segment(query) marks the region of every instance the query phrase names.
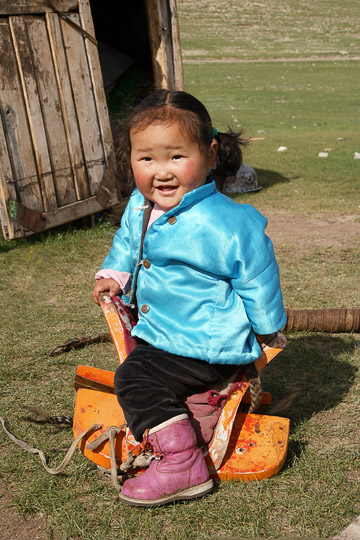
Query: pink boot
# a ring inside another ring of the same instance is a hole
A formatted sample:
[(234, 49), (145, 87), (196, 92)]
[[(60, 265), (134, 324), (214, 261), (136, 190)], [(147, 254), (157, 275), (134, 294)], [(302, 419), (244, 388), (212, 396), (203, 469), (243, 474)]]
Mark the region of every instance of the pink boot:
[(213, 482), (210, 478), (206, 464), (201, 451), (197, 446), (196, 435), (186, 415), (180, 415), (151, 429), (148, 435), (148, 440), (151, 444), (157, 457), (151, 461), (149, 467), (143, 474), (126, 480), (119, 495), (122, 501), (139, 506), (148, 506), (165, 504), (173, 501), (198, 497), (210, 492), (213, 486)]

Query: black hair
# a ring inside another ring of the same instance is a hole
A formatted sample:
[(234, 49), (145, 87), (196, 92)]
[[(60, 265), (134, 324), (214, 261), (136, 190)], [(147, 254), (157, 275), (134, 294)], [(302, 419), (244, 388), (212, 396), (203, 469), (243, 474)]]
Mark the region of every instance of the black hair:
[(215, 138), (218, 143), (217, 161), (215, 166), (211, 173), (216, 182), (217, 187), (219, 191), (222, 191), (225, 180), (229, 177), (235, 176), (237, 171), (243, 162), (243, 158), (242, 147), (246, 146), (249, 142), (249, 140), (242, 137), (242, 131), (235, 132), (229, 126), (227, 132), (218, 132)]
[(130, 157), (131, 149), (130, 132), (140, 131), (150, 125), (156, 123), (170, 123), (177, 122), (180, 130), (184, 132), (194, 140), (204, 152), (207, 152), (214, 138), (218, 144), (217, 160), (214, 168), (210, 173), (216, 181), (217, 187), (221, 192), (225, 178), (235, 175), (242, 162), (242, 151), (241, 147), (246, 145), (249, 141), (242, 137), (242, 131), (236, 132), (229, 128), (227, 132), (219, 132), (214, 136), (211, 118), (205, 106), (195, 97), (185, 91), (172, 91), (164, 89), (151, 92), (138, 103), (134, 107), (123, 124), (114, 142), (118, 168), (118, 177), (133, 187), (134, 179), (131, 168)]

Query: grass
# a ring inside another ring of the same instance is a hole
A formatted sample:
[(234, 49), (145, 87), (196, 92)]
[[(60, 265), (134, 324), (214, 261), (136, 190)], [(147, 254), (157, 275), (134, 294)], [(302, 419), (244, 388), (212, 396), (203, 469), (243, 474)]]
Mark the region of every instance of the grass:
[[(290, 1), (283, 7), (273, 1), (252, 3), (226, 2), (207, 1), (204, 18), (204, 2), (178, 1), (185, 65), (186, 88), (205, 102), (218, 128), (243, 125), (246, 137), (265, 138), (254, 142), (245, 150), (245, 162), (256, 168), (262, 191), (235, 197), (238, 202), (252, 203), (269, 218), (270, 231), (273, 216), (284, 216), (284, 231), (275, 231), (277, 255), (281, 271), (285, 303), (290, 307), (360, 307), (360, 292), (358, 286), (359, 247), (355, 237), (359, 221), (359, 162), (352, 159), (359, 143), (358, 64), (354, 61), (329, 59), (344, 49), (353, 57), (360, 53), (356, 24), (360, 9), (357, 2), (333, 2), (331, 11), (326, 2)], [(218, 536), (249, 538), (308, 537), (331, 538), (360, 514), (360, 443), (358, 425), (360, 408), (359, 335), (294, 333), (288, 336), (288, 346), (278, 359), (263, 372), (263, 387), (272, 393), (275, 402), (289, 392), (298, 391), (297, 399), (285, 413), (292, 421), (287, 461), (280, 474), (259, 483), (221, 483), (212, 494), (202, 499), (157, 509), (139, 509), (120, 505), (113, 487), (82, 454), (76, 454), (63, 475), (52, 477), (44, 471), (37, 456), (26, 453), (1, 434), (0, 487), (10, 493), (13, 506), (24, 516), (42, 515), (49, 539), (63, 540), (164, 539), (179, 540), (203, 540)], [(48, 351), (71, 338), (97, 334), (107, 330), (99, 308), (91, 302), (92, 279), (111, 244), (115, 228), (101, 221), (92, 229), (84, 221), (11, 243), (0, 240), (0, 281), (2, 331), (0, 337), (1, 386), (0, 409), (9, 429), (19, 438), (44, 451), (51, 466), (59, 464), (72, 440), (71, 429), (27, 423), (25, 405), (41, 405), (52, 414), (72, 414), (74, 372), (80, 363), (114, 370), (117, 364), (111, 343), (99, 344), (51, 358)], [(318, 159), (318, 153), (332, 147), (328, 159)], [(321, 56), (322, 61), (300, 61), (301, 57)], [(281, 144), (289, 148), (284, 154), (276, 151)], [(297, 62), (280, 62), (284, 56), (293, 58)], [(240, 59), (253, 59), (257, 63), (239, 63)], [(332, 228), (334, 223), (345, 223), (343, 229)], [(325, 241), (318, 242), (323, 230)]]
[(282, 4), (269, 0), (246, 2), (233, 0), (226, 2), (208, 2), (208, 0), (180, 0), (178, 4), (183, 54), (186, 61), (202, 59), (215, 60), (222, 60), (230, 58), (238, 58), (244, 60), (251, 60), (286, 57), (296, 59), (305, 56), (327, 58), (335, 55), (341, 57), (360, 56), (360, 39), (354, 22), (359, 16), (359, 4), (353, 0), (346, 0), (329, 4), (328, 0), (301, 0), (290, 0)]
[[(239, 63), (215, 64), (185, 64), (187, 89), (206, 103), (218, 128), (223, 130), (230, 123), (233, 128), (243, 127), (245, 136), (266, 139), (254, 142), (245, 152), (245, 161), (260, 171), (258, 182), (266, 188), (256, 196), (256, 201), (261, 204), (269, 195), (267, 188), (271, 187), (273, 193), (281, 196), (272, 198), (271, 206), (280, 209), (286, 205), (286, 209), (307, 215), (321, 211), (334, 212), (334, 202), (342, 203), (336, 212), (352, 213), (359, 211), (358, 191), (359, 163), (352, 158), (359, 148), (358, 133), (360, 110), (356, 89), (359, 68), (356, 62), (330, 62), (318, 63), (301, 62), (293, 63), (243, 64)], [(330, 148), (328, 159), (319, 159), (318, 153)], [(286, 153), (280, 153), (275, 150), (284, 145), (289, 149)], [(302, 194), (294, 197), (294, 189)], [(217, 90), (221, 85), (221, 93)]]

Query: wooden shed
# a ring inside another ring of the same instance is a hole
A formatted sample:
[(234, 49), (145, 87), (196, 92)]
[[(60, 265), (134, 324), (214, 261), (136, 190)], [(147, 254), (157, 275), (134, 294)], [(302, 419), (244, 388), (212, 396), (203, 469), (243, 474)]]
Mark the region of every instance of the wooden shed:
[(109, 102), (126, 101), (142, 79), (155, 87), (183, 88), (182, 62), (175, 0), (135, 0), (126, 3), (112, 0), (0, 0), (0, 217), (4, 239), (11, 240), (39, 232), (96, 213), (120, 203), (123, 195), (114, 180), (116, 168), (109, 112)]

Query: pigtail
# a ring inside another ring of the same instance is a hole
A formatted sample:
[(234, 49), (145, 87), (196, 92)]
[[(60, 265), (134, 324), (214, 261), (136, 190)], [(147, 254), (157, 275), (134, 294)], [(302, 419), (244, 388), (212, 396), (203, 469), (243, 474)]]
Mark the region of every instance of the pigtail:
[(249, 383), (249, 389), (251, 398), (251, 402), (249, 410), (249, 413), (253, 412), (260, 406), (262, 399), (263, 392), (259, 374), (254, 363), (253, 363), (242, 366)]
[(215, 179), (218, 190), (222, 192), (225, 179), (231, 176), (235, 176), (243, 161), (242, 147), (244, 147), (251, 141), (242, 137), (242, 131), (236, 132), (229, 128), (227, 132), (218, 132), (214, 137), (218, 143), (217, 163), (211, 172), (211, 176)]

